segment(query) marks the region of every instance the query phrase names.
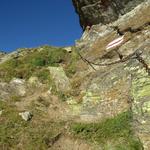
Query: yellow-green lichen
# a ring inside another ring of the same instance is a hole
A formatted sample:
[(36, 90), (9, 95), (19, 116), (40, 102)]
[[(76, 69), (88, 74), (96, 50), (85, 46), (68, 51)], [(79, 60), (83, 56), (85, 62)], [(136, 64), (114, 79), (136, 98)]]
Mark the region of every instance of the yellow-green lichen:
[(101, 98), (99, 94), (95, 93), (93, 93), (89, 91), (90, 92), (86, 92), (84, 97), (83, 98), (83, 104), (89, 103), (94, 104), (98, 104), (101, 100)]
[(98, 104), (101, 100), (101, 99), (100, 95), (99, 95), (95, 93), (89, 92), (85, 92), (84, 97), (83, 95), (82, 101), (81, 103), (77, 102), (77, 100), (73, 98), (70, 98), (66, 101), (69, 105), (71, 110), (74, 115), (77, 115), (81, 113), (82, 109), (84, 106), (89, 106), (87, 105), (92, 106), (94, 106)]
[(75, 104), (77, 105), (70, 105), (71, 111), (72, 109), (72, 114), (75, 115), (79, 115), (81, 112), (81, 108), (82, 108), (80, 104)]
[(80, 106), (82, 105), (78, 103), (77, 100), (72, 97), (68, 98), (66, 102), (67, 102), (70, 108), (73, 115), (79, 115), (81, 111), (82, 106)]
[(146, 102), (143, 104), (143, 105), (142, 109), (143, 113), (149, 113), (150, 115), (150, 101)]
[(144, 75), (143, 71), (137, 71), (139, 72), (135, 74), (137, 75), (133, 78), (132, 82), (132, 86), (131, 93), (134, 100), (134, 103), (132, 109), (135, 115), (136, 114), (140, 114), (142, 115), (143, 113), (150, 114), (150, 102), (147, 100), (150, 100), (150, 77), (145, 73)]
[(132, 95), (135, 100), (140, 99), (146, 96), (150, 96), (150, 80), (149, 76), (137, 76), (137, 78), (135, 79), (133, 79), (132, 84), (132, 89), (131, 92), (132, 90)]

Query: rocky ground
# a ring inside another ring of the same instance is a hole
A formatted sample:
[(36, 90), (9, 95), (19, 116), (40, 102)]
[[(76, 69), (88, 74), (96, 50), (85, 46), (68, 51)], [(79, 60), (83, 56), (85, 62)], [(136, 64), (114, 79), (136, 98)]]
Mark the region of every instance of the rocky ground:
[[(77, 41), (75, 47), (60, 48), (45, 46), (29, 49), (20, 49), (12, 53), (0, 56), (0, 147), (2, 150), (11, 149), (43, 150), (47, 149), (51, 150), (144, 150), (150, 150), (150, 55), (150, 16), (148, 12), (150, 12), (150, 1), (148, 0), (143, 2), (127, 13), (117, 18), (117, 20), (105, 25), (100, 24), (94, 25), (89, 30), (85, 30), (80, 40)], [(106, 49), (108, 43), (124, 35), (124, 39), (120, 46), (110, 49)], [(123, 57), (120, 59), (118, 53)]]

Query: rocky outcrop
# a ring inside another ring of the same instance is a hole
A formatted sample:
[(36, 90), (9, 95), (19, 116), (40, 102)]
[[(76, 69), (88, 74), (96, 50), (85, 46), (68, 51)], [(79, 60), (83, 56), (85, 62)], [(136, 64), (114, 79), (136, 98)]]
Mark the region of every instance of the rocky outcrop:
[(27, 85), (25, 84), (25, 80), (14, 78), (16, 79), (13, 79), (9, 82), (11, 83), (1, 82), (0, 83), (0, 100), (6, 101), (10, 99), (19, 100), (18, 98), (21, 97), (25, 96), (27, 91)]
[[(111, 53), (110, 51), (114, 52), (113, 51), (112, 49), (108, 50), (106, 50), (106, 48), (107, 44), (115, 39), (120, 36), (120, 34), (125, 36), (124, 39), (125, 42), (122, 47), (118, 50), (126, 55), (130, 53), (127, 47), (134, 44), (134, 47), (132, 46), (130, 49), (131, 52), (133, 52), (132, 49), (136, 48), (141, 45), (141, 43), (145, 41), (145, 39), (149, 39), (149, 35), (148, 32), (149, 30), (150, 14), (146, 13), (150, 11), (150, 1), (148, 0), (147, 2), (143, 2), (142, 4), (138, 6), (130, 12), (125, 15), (121, 17), (116, 21), (106, 25), (94, 25), (91, 29), (90, 31), (85, 31), (80, 40), (76, 42), (76, 47), (81, 50), (82, 50), (85, 57), (91, 60), (94, 60), (102, 57), (106, 54)], [(141, 31), (141, 34), (138, 33)]]
[(57, 91), (64, 92), (70, 91), (71, 87), (70, 81), (69, 80), (64, 71), (62, 67), (48, 67), (48, 68), (53, 79), (55, 83), (56, 89)]
[[(81, 55), (83, 60), (80, 61), (78, 67), (79, 72), (74, 76), (81, 82), (78, 87), (81, 91), (80, 95), (83, 94), (82, 100), (79, 105), (72, 102), (73, 110), (80, 114), (80, 119), (85, 121), (92, 122), (114, 116), (124, 111), (131, 110), (133, 115), (133, 128), (136, 134), (139, 138), (143, 144), (144, 150), (150, 150), (150, 127), (149, 129), (150, 123), (150, 107), (150, 86), (149, 82), (150, 74), (150, 49), (149, 51), (150, 43), (150, 14), (146, 12), (150, 12), (150, 1), (148, 0), (135, 7), (133, 10), (122, 16), (116, 21), (110, 23), (105, 25), (97, 24), (99, 25), (93, 25), (89, 31), (85, 31), (79, 41), (77, 41), (76, 46), (77, 49)], [(124, 36), (123, 39), (124, 39), (120, 46), (114, 48), (106, 49), (107, 45), (116, 38)], [(122, 58), (119, 57), (118, 53), (124, 57)]]
[(105, 0), (72, 0), (77, 13), (78, 13), (80, 20), (81, 27), (84, 29), (87, 27), (85, 26), (90, 26), (101, 23), (104, 24), (105, 24), (109, 23), (118, 19), (120, 15), (124, 15), (126, 13), (130, 11), (140, 3), (144, 1), (142, 0)]

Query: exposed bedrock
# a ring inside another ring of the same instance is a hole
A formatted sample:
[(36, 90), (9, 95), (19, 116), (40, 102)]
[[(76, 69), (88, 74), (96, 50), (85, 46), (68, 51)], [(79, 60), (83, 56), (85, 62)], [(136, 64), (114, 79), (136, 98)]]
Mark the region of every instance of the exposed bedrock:
[(111, 22), (117, 20), (119, 16), (123, 15), (130, 11), (139, 4), (145, 0), (72, 0), (76, 11), (78, 13), (80, 20), (80, 24), (83, 29), (83, 30), (87, 27), (85, 26), (89, 26), (101, 23), (104, 24), (110, 23)]

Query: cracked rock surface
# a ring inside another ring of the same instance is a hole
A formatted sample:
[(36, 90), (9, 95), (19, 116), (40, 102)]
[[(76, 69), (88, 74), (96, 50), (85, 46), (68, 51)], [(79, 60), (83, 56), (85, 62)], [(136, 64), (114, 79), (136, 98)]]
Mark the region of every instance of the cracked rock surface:
[(77, 13), (78, 13), (80, 20), (81, 27), (84, 29), (89, 25), (89, 26), (101, 23), (104, 24), (105, 24), (109, 23), (118, 19), (120, 15), (124, 15), (126, 13), (130, 11), (140, 3), (144, 1), (142, 0), (105, 0), (72, 0)]
[[(76, 41), (76, 47), (84, 59), (88, 60), (87, 65), (82, 59), (79, 63), (81, 72), (75, 76), (79, 78), (84, 75), (85, 76), (80, 87), (80, 89), (84, 91), (85, 95), (83, 98), (83, 106), (80, 108), (81, 112), (81, 119), (88, 121), (93, 121), (101, 119), (106, 117), (110, 117), (119, 113), (126, 110), (131, 109), (133, 116), (133, 123), (132, 125), (135, 133), (142, 143), (145, 150), (149, 150), (150, 148), (150, 107), (150, 86), (149, 81), (150, 77), (147, 69), (145, 68), (150, 67), (150, 14), (147, 12), (150, 12), (150, 1), (148, 0), (143, 2), (132, 10), (124, 15), (119, 17), (116, 21), (111, 20), (108, 24), (104, 25), (100, 24), (92, 26), (90, 30), (85, 30), (80, 40)], [(106, 50), (106, 47), (111, 41), (123, 35), (124, 35), (124, 41), (121, 45), (116, 48)], [(140, 57), (144, 60), (134, 59), (136, 58), (135, 51), (141, 52)], [(115, 51), (116, 50), (123, 55), (123, 60), (120, 60)], [(82, 7), (88, 3), (88, 1), (83, 1), (86, 3), (82, 3)], [(111, 64), (109, 65), (93, 65), (96, 64)], [(90, 65), (90, 61), (95, 70), (94, 71)], [(142, 64), (142, 60), (147, 64)], [(80, 14), (80, 20), (83, 14)], [(124, 58), (128, 58), (124, 62)], [(97, 1), (91, 1), (94, 3)], [(136, 1), (130, 1), (131, 3)]]

